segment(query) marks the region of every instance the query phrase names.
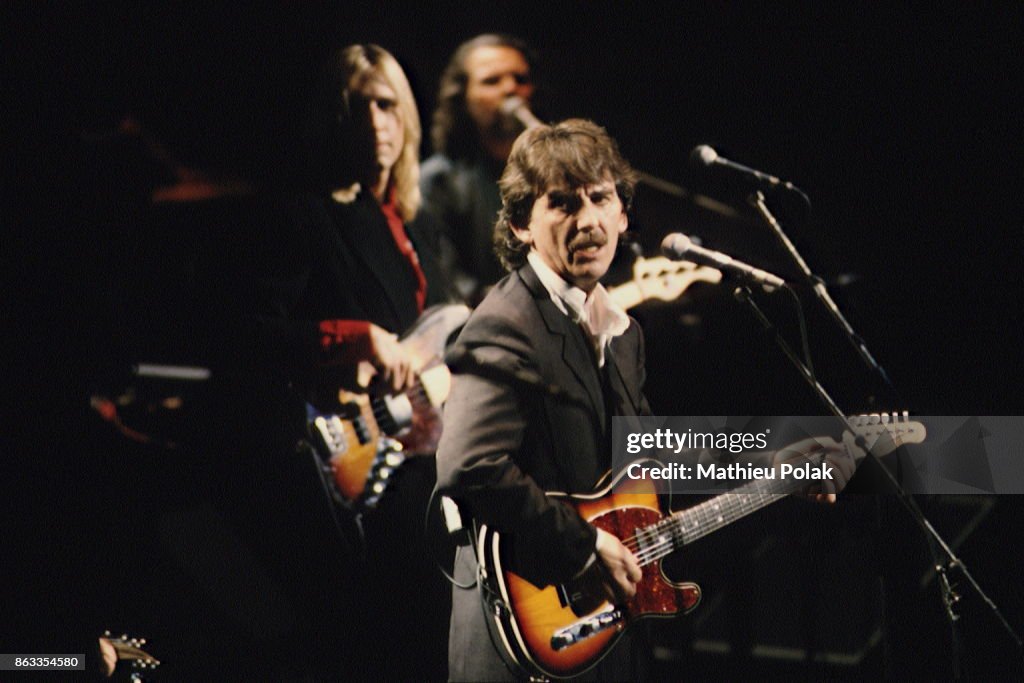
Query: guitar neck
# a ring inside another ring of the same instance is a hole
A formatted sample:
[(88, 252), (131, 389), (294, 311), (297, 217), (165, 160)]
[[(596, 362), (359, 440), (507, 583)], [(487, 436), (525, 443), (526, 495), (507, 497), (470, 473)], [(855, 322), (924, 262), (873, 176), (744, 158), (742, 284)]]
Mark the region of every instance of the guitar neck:
[[(729, 492), (719, 495), (691, 508), (676, 512), (637, 535), (641, 543), (651, 547), (645, 558), (652, 561), (663, 556), (806, 487), (807, 482), (794, 478), (783, 478), (776, 473), (777, 478), (758, 479), (747, 483)], [(908, 413), (878, 414), (848, 418), (849, 430), (870, 442), (869, 450), (877, 457), (886, 455), (905, 443), (920, 443), (926, 438), (926, 429), (921, 423), (909, 421)]]
[(631, 281), (608, 290), (611, 299), (619, 306), (626, 311), (643, 302), (645, 297), (640, 287), (636, 282)]
[(676, 550), (771, 504), (798, 490), (804, 484), (800, 481), (771, 479), (763, 479), (750, 482), (730, 492), (719, 495), (691, 508), (675, 512), (650, 526), (638, 531), (635, 537), (641, 566), (657, 561)]
[(750, 482), (730, 492), (719, 495), (691, 508), (674, 513), (668, 518), (671, 522), (673, 537), (677, 548), (695, 541), (773, 503), (806, 486), (806, 483), (792, 479), (763, 479)]

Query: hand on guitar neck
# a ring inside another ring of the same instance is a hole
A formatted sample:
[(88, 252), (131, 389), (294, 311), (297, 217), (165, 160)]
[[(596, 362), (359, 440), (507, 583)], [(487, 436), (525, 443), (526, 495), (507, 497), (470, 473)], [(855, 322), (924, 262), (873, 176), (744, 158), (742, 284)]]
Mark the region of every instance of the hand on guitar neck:
[(824, 436), (805, 439), (789, 445), (777, 451), (774, 456), (773, 465), (790, 464), (795, 466), (808, 463), (814, 466), (823, 465), (831, 469), (831, 479), (811, 482), (803, 494), (817, 502), (831, 504), (836, 502), (838, 494), (853, 476), (858, 462), (867, 454), (857, 445), (855, 436), (850, 430), (843, 433), (842, 442), (836, 442), (833, 438)]
[(109, 677), (114, 673), (118, 658), (117, 652), (112, 643), (108, 638), (102, 637), (98, 639), (101, 658), (100, 667), (100, 672), (103, 677)]
[[(128, 662), (133, 670), (150, 670), (155, 669), (160, 665), (160, 661), (141, 648), (146, 644), (145, 638), (134, 638), (127, 635), (115, 636), (107, 631), (98, 640), (101, 660), (99, 664), (99, 673), (105, 678), (112, 678), (120, 661)], [(141, 675), (137, 672), (132, 674), (132, 681), (143, 681)]]

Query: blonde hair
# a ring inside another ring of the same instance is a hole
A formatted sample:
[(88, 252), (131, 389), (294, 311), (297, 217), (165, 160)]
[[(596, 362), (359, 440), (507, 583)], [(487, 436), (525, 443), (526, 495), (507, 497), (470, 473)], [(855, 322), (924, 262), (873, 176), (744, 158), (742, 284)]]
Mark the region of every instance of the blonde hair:
[(404, 144), (400, 155), (391, 171), (391, 181), (394, 187), (397, 210), (404, 221), (411, 221), (416, 215), (421, 204), (421, 194), (419, 184), (419, 150), (422, 133), (419, 115), (409, 81), (397, 60), (386, 50), (376, 44), (355, 44), (345, 48), (340, 52), (338, 67), (342, 71), (346, 102), (351, 92), (359, 88), (368, 80), (379, 79), (393, 89), (397, 98), (397, 105), (404, 132)]

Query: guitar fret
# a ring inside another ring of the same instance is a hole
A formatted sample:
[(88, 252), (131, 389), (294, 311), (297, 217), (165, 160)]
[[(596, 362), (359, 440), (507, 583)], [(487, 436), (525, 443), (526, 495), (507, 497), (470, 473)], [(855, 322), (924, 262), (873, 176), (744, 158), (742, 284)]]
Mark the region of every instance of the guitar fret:
[[(675, 528), (674, 538), (679, 546), (690, 543), (762, 508), (781, 498), (799, 487), (798, 483), (763, 479), (751, 482), (740, 487), (735, 491), (720, 495), (690, 509), (678, 512), (669, 517)], [(662, 553), (660, 549), (657, 554), (662, 557), (672, 550)]]

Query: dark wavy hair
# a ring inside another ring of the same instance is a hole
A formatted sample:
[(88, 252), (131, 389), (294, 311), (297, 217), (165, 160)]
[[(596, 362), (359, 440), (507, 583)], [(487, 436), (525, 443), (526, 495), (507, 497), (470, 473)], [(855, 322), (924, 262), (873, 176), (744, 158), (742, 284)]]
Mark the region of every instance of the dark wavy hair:
[(508, 47), (519, 51), (525, 59), (534, 78), (537, 61), (536, 53), (521, 39), (505, 34), (483, 34), (461, 44), (453, 54), (441, 77), (437, 99), (437, 105), (432, 117), (431, 138), (434, 151), (455, 159), (471, 157), (478, 145), (476, 128), (466, 109), (465, 96), (468, 78), (465, 63), (471, 53), (479, 47)]
[(494, 231), (494, 251), (504, 268), (511, 271), (524, 265), (529, 247), (515, 236), (511, 227), (524, 227), (528, 225), (535, 200), (554, 187), (573, 190), (602, 182), (609, 178), (613, 180), (625, 212), (631, 208), (637, 180), (636, 172), (621, 155), (616, 143), (601, 126), (584, 119), (570, 119), (557, 124), (537, 126), (522, 133), (515, 142), (499, 184), (501, 193), (502, 205)]

